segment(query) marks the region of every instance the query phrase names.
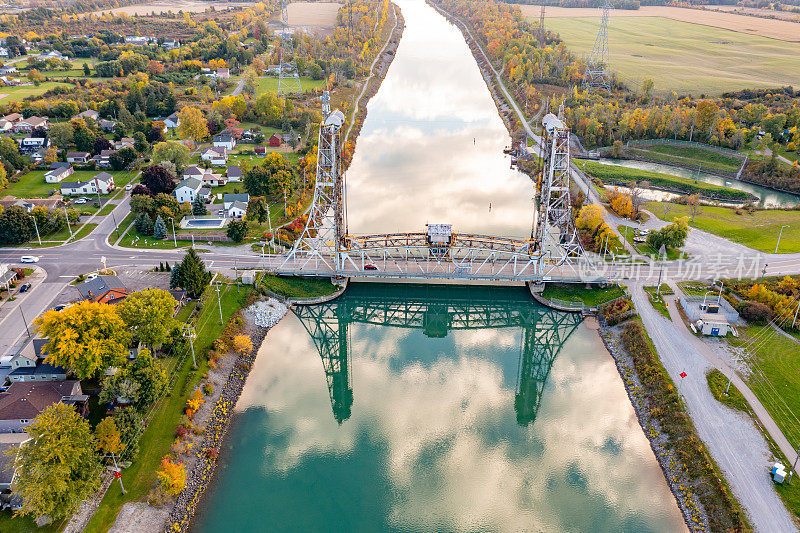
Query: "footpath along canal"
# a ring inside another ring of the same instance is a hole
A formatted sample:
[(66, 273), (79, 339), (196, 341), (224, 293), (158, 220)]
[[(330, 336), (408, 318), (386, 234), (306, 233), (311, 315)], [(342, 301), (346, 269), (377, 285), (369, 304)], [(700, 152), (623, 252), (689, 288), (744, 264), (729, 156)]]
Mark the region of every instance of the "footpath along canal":
[[(192, 531), (597, 531), (681, 531), (687, 528), (630, 403), (615, 364), (597, 334), (576, 315), (547, 309), (534, 302), (525, 288), (352, 284), (341, 297), (324, 305), (294, 308), (265, 338), (237, 405), (214, 478), (194, 519)], [(351, 233), (424, 230), (424, 223), (451, 223), (456, 231), (523, 237), (530, 233), (533, 187), (529, 178), (512, 169), (502, 151), (509, 137), (462, 34), (422, 0), (397, 0), (407, 24), (396, 56), (378, 93), (372, 98), (347, 178), (348, 220)]]

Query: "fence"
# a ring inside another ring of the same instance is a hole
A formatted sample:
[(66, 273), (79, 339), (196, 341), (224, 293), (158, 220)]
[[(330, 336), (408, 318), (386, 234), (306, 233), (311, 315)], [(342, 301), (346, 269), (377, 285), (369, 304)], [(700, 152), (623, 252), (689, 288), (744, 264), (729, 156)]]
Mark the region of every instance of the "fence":
[[(707, 312), (699, 308), (704, 300), (704, 296), (690, 295), (681, 295), (680, 302), (688, 318), (693, 322), (697, 321), (701, 315)], [(719, 303), (720, 309), (720, 314), (724, 316), (730, 324), (735, 323), (739, 317), (738, 313), (731, 305), (728, 301), (721, 297), (717, 303), (718, 297), (714, 294), (708, 294), (705, 300), (705, 304), (715, 304)]]
[[(204, 241), (223, 242), (232, 242), (232, 239), (231, 239), (225, 235), (192, 234), (175, 234), (174, 238), (177, 240), (186, 241), (192, 241), (192, 240), (200, 242)], [(169, 234), (164, 238), (167, 240), (173, 239), (173, 235)]]

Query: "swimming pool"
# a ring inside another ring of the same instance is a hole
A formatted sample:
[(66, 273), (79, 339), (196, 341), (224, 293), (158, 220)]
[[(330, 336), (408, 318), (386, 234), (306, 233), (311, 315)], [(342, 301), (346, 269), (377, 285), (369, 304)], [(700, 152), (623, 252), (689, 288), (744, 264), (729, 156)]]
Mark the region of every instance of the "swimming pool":
[(226, 224), (226, 220), (223, 218), (215, 218), (193, 219), (185, 218), (181, 224), (181, 228), (194, 229), (222, 228)]

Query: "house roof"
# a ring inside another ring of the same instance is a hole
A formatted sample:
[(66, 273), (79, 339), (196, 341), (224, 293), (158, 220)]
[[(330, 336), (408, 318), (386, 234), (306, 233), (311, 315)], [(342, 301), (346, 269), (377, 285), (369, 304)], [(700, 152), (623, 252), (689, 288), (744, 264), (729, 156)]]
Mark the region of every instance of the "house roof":
[(8, 452), (19, 444), (14, 443), (0, 443), (0, 483), (5, 484), (9, 484), (12, 482), (14, 475), (14, 468), (8, 466), (16, 461), (16, 457), (8, 455)]
[(213, 138), (213, 142), (229, 142), (233, 140), (233, 137), (230, 135), (218, 135)]
[(98, 276), (95, 278), (76, 286), (81, 296), (84, 300), (100, 296), (113, 289), (127, 290), (126, 286), (121, 281), (117, 276)]
[(242, 210), (242, 211), (246, 212), (247, 208), (247, 203), (240, 201), (234, 201), (229, 208), (229, 210), (236, 209)]
[(15, 368), (9, 375), (9, 377), (24, 376), (33, 376), (57, 374), (66, 376), (67, 372), (63, 367), (49, 364), (44, 362), (40, 362), (35, 366), (31, 367), (29, 366)]
[(68, 380), (66, 381), (31, 382), (22, 382), (12, 383), (5, 393), (0, 393), (0, 420), (9, 420), (32, 419), (48, 407), (60, 401), (65, 397), (81, 395), (80, 381)]
[(223, 203), (229, 203), (242, 202), (246, 204), (249, 200), (249, 194), (245, 193), (225, 193), (223, 196)]
[(79, 188), (89, 182), (62, 182), (60, 186), (60, 189), (74, 189)]
[(12, 113), (3, 117), (3, 120), (4, 119), (11, 122), (17, 121), (22, 119), (23, 117), (21, 114), (17, 113)]
[(225, 147), (216, 147), (213, 146), (203, 149), (202, 154), (204, 155), (210, 153), (214, 153), (212, 154), (222, 156), (226, 155), (226, 151)]
[(173, 112), (172, 114), (165, 118), (173, 121), (177, 121), (178, 119), (178, 112)]
[(90, 153), (86, 152), (70, 152), (66, 154), (67, 159), (68, 158), (74, 158), (81, 157), (85, 158), (91, 155)]
[(196, 191), (200, 188), (202, 184), (201, 180), (194, 177), (189, 177), (179, 182), (175, 189), (176, 191), (184, 187), (187, 187), (191, 189)]
[(227, 166), (227, 168), (226, 173), (229, 178), (236, 177), (240, 177), (244, 176), (239, 166), (233, 165), (229, 166)]
[(113, 175), (110, 174), (106, 172), (100, 172), (92, 178), (92, 180), (97, 179), (97, 180), (106, 182), (107, 183), (111, 180), (113, 180)]
[(47, 122), (47, 119), (43, 117), (39, 117), (33, 116), (26, 119), (23, 121), (29, 124), (34, 127), (38, 126)]
[(61, 167), (54, 168), (47, 171), (46, 174), (49, 175), (56, 176), (64, 174), (69, 174), (71, 169), (69, 166), (59, 166)]
[(185, 177), (192, 176), (202, 176), (206, 171), (205, 169), (201, 168), (196, 165), (191, 165), (184, 170), (183, 174)]

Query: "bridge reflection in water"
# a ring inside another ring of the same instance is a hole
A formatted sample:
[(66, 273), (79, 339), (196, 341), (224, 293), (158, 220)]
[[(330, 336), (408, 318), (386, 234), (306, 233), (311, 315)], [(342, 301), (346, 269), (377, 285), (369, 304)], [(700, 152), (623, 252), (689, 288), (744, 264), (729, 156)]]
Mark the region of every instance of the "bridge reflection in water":
[(354, 397), (350, 359), (349, 325), (354, 323), (422, 330), (427, 337), (444, 338), (452, 330), (519, 328), (522, 332), (514, 405), (518, 424), (526, 426), (535, 420), (544, 386), (554, 361), (566, 341), (582, 320), (579, 314), (562, 312), (543, 307), (531, 299), (525, 291), (506, 288), (445, 286), (439, 285), (410, 285), (352, 284), (345, 294), (332, 302), (310, 306), (298, 306), (294, 311), (315, 344), (323, 363), (334, 417), (339, 424), (350, 418)]

